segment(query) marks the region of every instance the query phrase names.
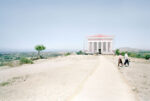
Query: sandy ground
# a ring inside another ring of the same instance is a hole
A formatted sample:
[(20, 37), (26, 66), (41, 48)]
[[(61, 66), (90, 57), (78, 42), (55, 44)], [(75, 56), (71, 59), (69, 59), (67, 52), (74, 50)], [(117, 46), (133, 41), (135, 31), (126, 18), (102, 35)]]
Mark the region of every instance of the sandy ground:
[(0, 101), (66, 101), (69, 97), (72, 93), (73, 94), (77, 87), (90, 75), (97, 66), (98, 64), (98, 57), (92, 56), (69, 56), (65, 57), (61, 57), (54, 59), (47, 60), (30, 65), (24, 65), (19, 67), (8, 69), (2, 69), (0, 72), (0, 82), (2, 83), (7, 81), (11, 82), (9, 84), (4, 86), (0, 86)]
[[(130, 66), (128, 67), (119, 68), (120, 72), (122, 73), (124, 77), (128, 82), (130, 86), (131, 86), (133, 91), (137, 94), (138, 99), (141, 101), (150, 101), (150, 60), (141, 59), (135, 58), (130, 58)], [(117, 68), (117, 57), (115, 56), (107, 56), (108, 59), (115, 64)]]
[[(37, 63), (30, 65), (25, 65), (18, 67), (6, 69), (1, 69), (0, 72), (0, 101), (69, 101), (73, 98), (71, 97), (75, 95), (77, 96), (79, 92), (83, 90), (84, 92), (84, 87), (86, 87), (86, 83), (89, 82), (90, 78), (95, 78), (92, 76), (100, 74), (102, 75), (100, 76), (101, 80), (98, 80), (104, 85), (100, 86), (101, 88), (101, 93), (104, 97), (103, 98), (109, 97), (109, 96), (113, 97), (113, 95), (108, 95), (110, 94), (115, 93), (121, 96), (123, 98), (127, 97), (126, 99), (129, 101), (134, 98), (133, 97), (132, 93), (128, 92), (132, 92), (130, 88), (121, 78), (120, 74), (117, 69), (114, 68), (116, 67), (111, 65), (113, 64), (109, 61), (110, 57), (109, 59), (102, 58), (102, 60), (98, 59), (101, 57), (97, 56), (81, 56), (71, 55), (71, 56), (55, 58), (55, 59), (46, 60), (38, 61)], [(113, 82), (113, 75), (115, 75), (114, 77), (119, 81), (117, 81), (120, 85), (118, 90), (117, 91), (113, 91), (112, 87), (117, 89), (117, 87)], [(111, 93), (107, 94), (102, 92), (106, 92), (112, 89)], [(93, 84), (98, 84), (97, 79), (91, 82), (96, 82)], [(107, 64), (107, 68), (102, 68), (103, 72), (101, 70), (101, 66), (105, 67)], [(124, 89), (122, 90), (125, 91), (119, 94), (120, 89)], [(115, 69), (109, 69), (109, 67)], [(104, 61), (102, 62), (100, 64), (100, 61)], [(108, 76), (105, 74), (109, 74), (109, 76)], [(106, 80), (105, 79), (108, 79), (108, 81)], [(110, 84), (112, 83), (113, 85)], [(92, 101), (94, 100), (89, 100)], [(122, 100), (117, 100), (120, 101)], [(131, 100), (134, 101), (136, 100)]]

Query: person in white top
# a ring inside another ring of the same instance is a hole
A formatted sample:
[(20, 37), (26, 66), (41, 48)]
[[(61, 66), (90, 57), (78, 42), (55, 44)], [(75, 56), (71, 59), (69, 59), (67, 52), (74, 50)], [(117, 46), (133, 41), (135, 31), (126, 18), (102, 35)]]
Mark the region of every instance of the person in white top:
[[(126, 52), (124, 57), (125, 59), (124, 65), (126, 66), (129, 66), (129, 60), (127, 52)], [(126, 65), (126, 64), (127, 64), (128, 65)]]

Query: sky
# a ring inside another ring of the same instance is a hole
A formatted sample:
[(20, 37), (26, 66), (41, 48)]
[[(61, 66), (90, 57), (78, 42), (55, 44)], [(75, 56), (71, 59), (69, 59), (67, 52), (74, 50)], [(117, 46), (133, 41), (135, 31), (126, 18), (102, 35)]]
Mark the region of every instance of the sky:
[(116, 36), (114, 38), (114, 48), (127, 47), (143, 49), (150, 49), (150, 0), (0, 0), (0, 49), (34, 49), (35, 45), (41, 44), (45, 45), (49, 49), (64, 49), (68, 50), (81, 49), (85, 49), (87, 44), (86, 41), (88, 36), (90, 35), (103, 34)]

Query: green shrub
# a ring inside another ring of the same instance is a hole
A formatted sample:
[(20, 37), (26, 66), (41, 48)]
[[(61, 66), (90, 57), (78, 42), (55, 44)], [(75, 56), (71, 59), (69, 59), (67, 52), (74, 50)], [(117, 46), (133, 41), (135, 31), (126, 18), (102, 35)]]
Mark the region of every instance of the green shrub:
[(125, 54), (125, 52), (121, 52), (121, 55), (124, 56)]
[(45, 57), (40, 55), (40, 59), (45, 59)]
[(11, 83), (7, 81), (5, 82), (0, 83), (0, 86), (5, 86), (10, 84)]
[(20, 64), (33, 64), (33, 61), (31, 59), (25, 58), (21, 58), (20, 60)]
[(79, 51), (75, 53), (78, 55), (81, 55), (85, 53), (81, 51)]
[(150, 55), (145, 55), (145, 59), (147, 60), (150, 59)]
[(68, 52), (63, 55), (67, 56), (72, 54)]
[(119, 55), (120, 53), (119, 49), (118, 48), (115, 52), (116, 55)]

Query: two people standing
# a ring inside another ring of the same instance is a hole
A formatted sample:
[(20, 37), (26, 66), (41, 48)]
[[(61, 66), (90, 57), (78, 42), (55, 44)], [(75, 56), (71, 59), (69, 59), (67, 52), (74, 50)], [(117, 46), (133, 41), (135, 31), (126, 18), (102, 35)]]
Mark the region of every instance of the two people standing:
[[(125, 66), (129, 66), (129, 61), (128, 54), (126, 52), (124, 56), (125, 61), (124, 64)], [(122, 68), (123, 64), (122, 57), (123, 57), (120, 53), (118, 60), (118, 68), (120, 65), (120, 63)]]

